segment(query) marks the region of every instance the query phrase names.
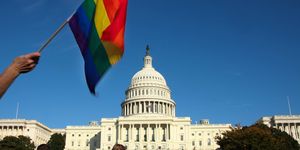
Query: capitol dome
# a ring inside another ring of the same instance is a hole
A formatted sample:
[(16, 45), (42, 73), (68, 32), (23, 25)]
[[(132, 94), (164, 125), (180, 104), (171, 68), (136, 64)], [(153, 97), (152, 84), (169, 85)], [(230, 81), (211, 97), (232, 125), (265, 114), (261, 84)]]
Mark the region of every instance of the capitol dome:
[(152, 63), (152, 58), (150, 55), (150, 50), (147, 45), (146, 51), (146, 55), (144, 58), (144, 67), (133, 76), (131, 80), (131, 83), (125, 93), (126, 97), (125, 101), (121, 104), (122, 108), (122, 116), (143, 115), (151, 115), (153, 114), (158, 115), (162, 115), (171, 116), (175, 117), (175, 102), (171, 98), (171, 92), (168, 86), (164, 77), (157, 71), (153, 68)]

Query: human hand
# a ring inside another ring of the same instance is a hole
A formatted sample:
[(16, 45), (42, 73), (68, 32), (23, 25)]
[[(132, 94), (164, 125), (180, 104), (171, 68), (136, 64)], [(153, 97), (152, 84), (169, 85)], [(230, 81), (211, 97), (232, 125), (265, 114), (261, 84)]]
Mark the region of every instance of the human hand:
[(39, 52), (36, 52), (28, 54), (21, 56), (20, 56), (14, 59), (13, 64), (12, 62), (12, 67), (14, 67), (18, 73), (25, 73), (29, 72), (34, 69), (36, 65), (38, 62), (40, 55), (40, 53)]

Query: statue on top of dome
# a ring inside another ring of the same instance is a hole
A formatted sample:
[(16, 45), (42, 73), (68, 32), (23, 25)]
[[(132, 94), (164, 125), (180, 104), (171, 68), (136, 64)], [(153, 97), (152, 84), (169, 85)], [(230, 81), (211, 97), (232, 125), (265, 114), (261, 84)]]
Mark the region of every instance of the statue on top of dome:
[(150, 56), (150, 49), (148, 44), (146, 47), (146, 56)]

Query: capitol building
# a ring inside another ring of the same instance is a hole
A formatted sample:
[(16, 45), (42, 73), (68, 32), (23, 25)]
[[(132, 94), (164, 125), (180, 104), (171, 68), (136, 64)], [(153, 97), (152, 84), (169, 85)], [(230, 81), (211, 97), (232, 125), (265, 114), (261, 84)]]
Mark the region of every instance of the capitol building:
[(176, 104), (172, 97), (171, 92), (164, 77), (157, 71), (155, 69), (152, 64), (152, 57), (150, 56), (149, 48), (148, 46), (144, 60), (144, 67), (132, 77), (131, 82), (126, 92), (126, 99), (121, 103), (122, 112), (121, 116), (117, 118), (102, 118), (100, 122), (92, 122), (87, 126), (67, 126), (65, 130), (66, 132), (66, 141), (65, 150), (110, 150), (116, 143), (123, 144), (129, 150), (212, 150), (217, 149), (218, 145), (216, 144), (215, 137), (221, 135), (221, 133), (231, 129), (231, 124), (209, 124), (209, 120), (202, 120), (197, 124), (191, 124), (191, 120), (190, 117), (176, 117)]
[[(7, 136), (15, 136), (22, 135), (30, 137), (36, 146), (47, 143), (53, 133), (60, 133), (66, 135), (65, 150), (111, 150), (113, 146), (117, 143), (127, 146), (127, 150), (215, 150), (219, 148), (214, 137), (219, 136), (223, 133), (232, 129), (231, 124), (210, 124), (208, 119), (204, 119), (193, 125), (190, 117), (176, 117), (176, 104), (172, 97), (171, 91), (165, 79), (152, 65), (152, 58), (150, 54), (148, 46), (144, 60), (144, 67), (132, 77), (131, 82), (128, 88), (125, 92), (125, 98), (121, 105), (121, 115), (117, 118), (102, 118), (99, 122), (93, 121), (85, 126), (68, 126), (64, 129), (51, 129), (39, 122), (34, 120), (16, 119), (0, 119), (0, 140)], [(257, 121), (267, 125), (267, 126), (276, 128), (286, 132), (300, 143), (300, 115), (276, 115), (271, 117), (263, 117)]]

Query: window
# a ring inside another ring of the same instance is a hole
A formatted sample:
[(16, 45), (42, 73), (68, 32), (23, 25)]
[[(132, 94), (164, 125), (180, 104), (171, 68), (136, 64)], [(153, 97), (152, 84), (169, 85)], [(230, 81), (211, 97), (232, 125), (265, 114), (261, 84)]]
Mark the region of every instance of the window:
[(108, 141), (111, 141), (111, 136), (108, 136)]
[(78, 145), (80, 148), (80, 141), (78, 141)]
[(180, 130), (183, 130), (183, 127), (180, 127)]
[(211, 145), (211, 139), (209, 137), (208, 141), (208, 145)]
[(180, 137), (181, 142), (182, 141), (184, 140), (184, 136), (182, 134)]
[(74, 134), (72, 134), (72, 137), (74, 137)]
[(72, 140), (71, 145), (74, 146), (74, 141), (73, 142)]
[(82, 134), (77, 135), (80, 137), (81, 135)]
[(86, 142), (86, 146), (89, 146), (89, 140), (87, 138)]
[(200, 136), (201, 136), (201, 133), (197, 134)]
[(192, 141), (192, 146), (195, 146), (195, 141)]
[(112, 128), (108, 128), (109, 132), (111, 129)]
[(192, 136), (194, 136), (194, 133), (192, 133)]
[(202, 146), (202, 141), (199, 141), (199, 146)]

